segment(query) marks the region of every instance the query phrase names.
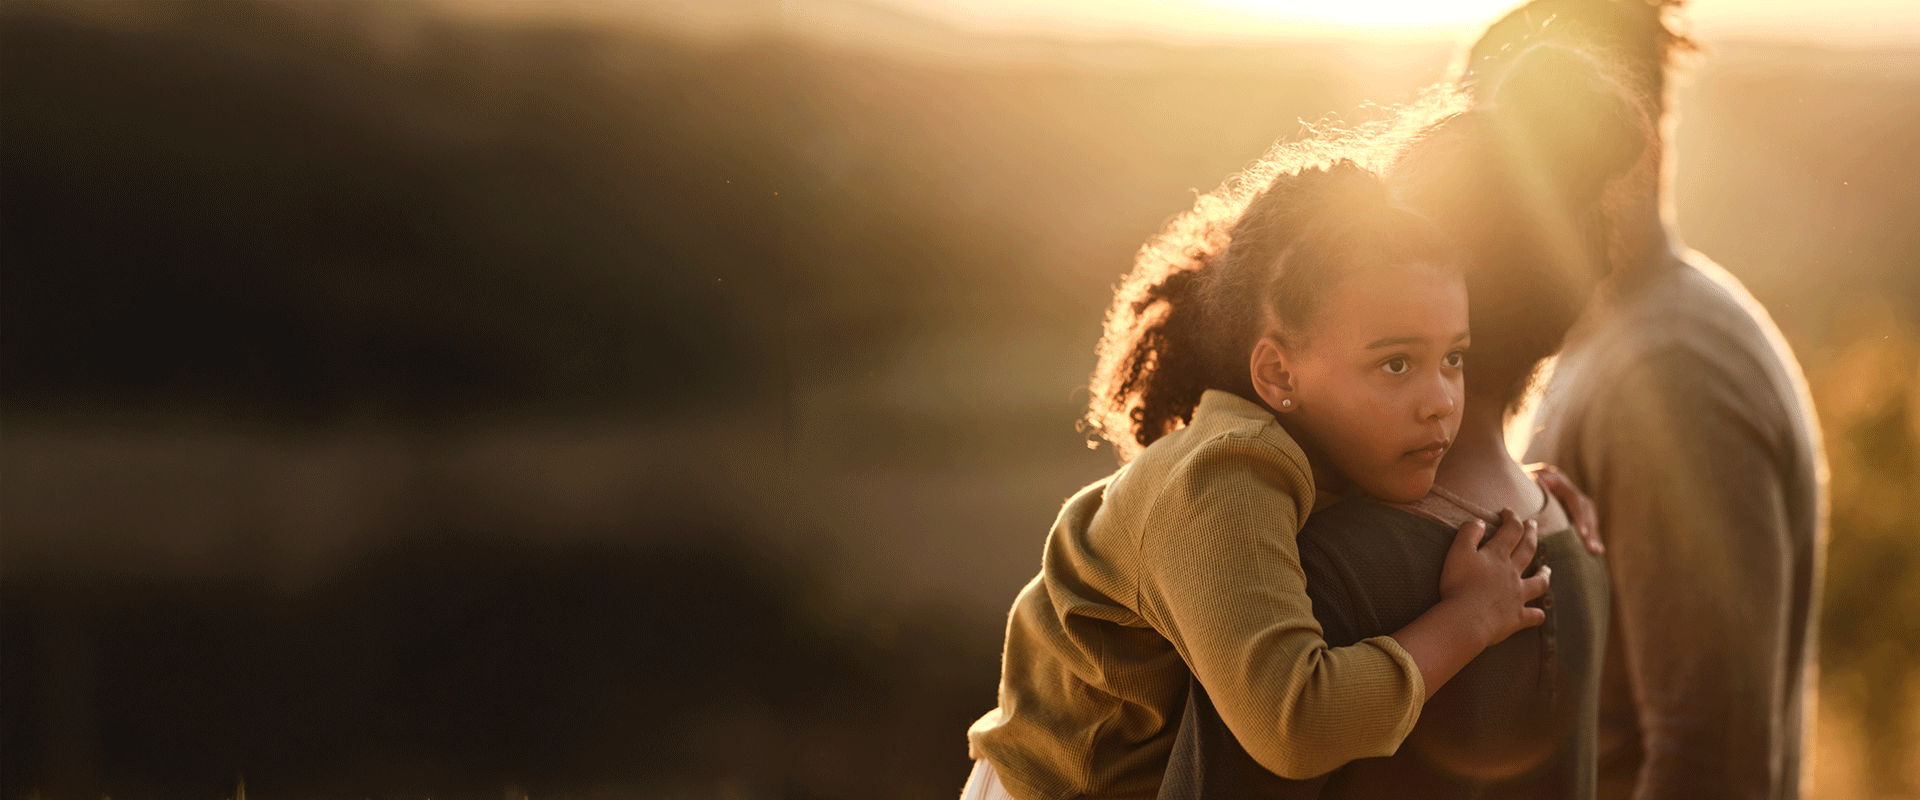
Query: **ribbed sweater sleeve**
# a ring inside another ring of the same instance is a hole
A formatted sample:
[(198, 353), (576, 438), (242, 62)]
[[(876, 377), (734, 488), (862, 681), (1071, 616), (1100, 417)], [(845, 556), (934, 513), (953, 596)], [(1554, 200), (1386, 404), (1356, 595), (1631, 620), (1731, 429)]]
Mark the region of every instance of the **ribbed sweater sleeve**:
[(1313, 485), (1304, 455), (1272, 437), (1227, 433), (1196, 446), (1151, 504), (1137, 532), (1136, 609), (1171, 642), (1209, 693), (1235, 737), (1263, 767), (1284, 777), (1302, 779), (1325, 773), (1355, 759), (1393, 754), (1417, 721), (1425, 690), (1413, 659), (1390, 637), (1369, 638), (1349, 647), (1329, 648), (1311, 610), (1295, 537), (1313, 502)]

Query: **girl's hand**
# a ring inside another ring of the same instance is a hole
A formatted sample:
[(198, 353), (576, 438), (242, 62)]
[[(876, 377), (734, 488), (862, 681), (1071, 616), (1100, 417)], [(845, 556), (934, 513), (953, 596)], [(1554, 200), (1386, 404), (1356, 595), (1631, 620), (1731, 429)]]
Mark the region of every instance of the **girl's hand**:
[(1525, 466), (1541, 484), (1566, 508), (1576, 530), (1589, 552), (1597, 556), (1605, 552), (1604, 544), (1600, 540), (1596, 508), (1593, 502), (1559, 469), (1549, 464), (1539, 463)]
[(1440, 581), (1441, 603), (1459, 606), (1482, 638), (1483, 647), (1491, 646), (1524, 628), (1541, 624), (1546, 619), (1544, 610), (1524, 605), (1546, 593), (1551, 571), (1544, 564), (1532, 578), (1522, 578), (1538, 547), (1538, 523), (1532, 520), (1522, 521), (1509, 509), (1502, 512), (1502, 522), (1493, 536), (1485, 539), (1486, 522), (1474, 519), (1462, 525), (1448, 554)]

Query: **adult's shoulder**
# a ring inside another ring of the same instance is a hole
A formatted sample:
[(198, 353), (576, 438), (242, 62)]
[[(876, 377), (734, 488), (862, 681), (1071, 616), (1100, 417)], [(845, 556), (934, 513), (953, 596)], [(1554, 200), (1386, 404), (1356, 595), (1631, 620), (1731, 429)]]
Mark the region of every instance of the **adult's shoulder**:
[(1396, 631), (1438, 601), (1438, 581), (1454, 531), (1431, 519), (1362, 498), (1351, 498), (1329, 505), (1310, 516), (1298, 540), (1301, 563), (1315, 617), (1324, 625), (1328, 643), (1337, 646)]
[(1583, 409), (1609, 408), (1625, 395), (1645, 395), (1649, 390), (1662, 397), (1710, 399), (1751, 418), (1776, 418), (1803, 415), (1805, 388), (1799, 365), (1767, 312), (1737, 278), (1705, 256), (1690, 250), (1673, 254), (1667, 268), (1654, 272), (1642, 283), (1602, 302), (1600, 322), (1568, 346), (1555, 369), (1554, 382), (1546, 409), (1550, 414), (1570, 402)]
[(1440, 523), (1404, 509), (1365, 497), (1349, 497), (1325, 505), (1314, 512), (1303, 527), (1302, 537), (1311, 536), (1319, 540), (1345, 536), (1367, 538), (1391, 536), (1403, 530), (1418, 530), (1430, 526), (1444, 527)]
[(1383, 561), (1420, 562), (1438, 546), (1442, 552), (1452, 540), (1453, 530), (1442, 523), (1406, 510), (1356, 496), (1316, 509), (1303, 526), (1298, 541), (1303, 563), (1326, 565)]
[(1698, 251), (1687, 250), (1674, 254), (1669, 268), (1657, 272), (1627, 297), (1618, 299), (1618, 308), (1604, 327), (1601, 343), (1626, 364), (1652, 354), (1671, 353), (1674, 360), (1691, 359), (1708, 368), (1738, 373), (1750, 369), (1777, 372), (1775, 365), (1791, 365), (1795, 375), (1799, 367), (1768, 311), (1734, 275)]

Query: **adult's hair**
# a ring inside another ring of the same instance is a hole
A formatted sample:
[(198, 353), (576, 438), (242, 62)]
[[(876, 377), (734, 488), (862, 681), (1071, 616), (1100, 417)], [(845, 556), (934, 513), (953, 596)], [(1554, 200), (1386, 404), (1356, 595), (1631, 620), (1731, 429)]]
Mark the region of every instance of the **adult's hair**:
[(1616, 180), (1633, 168), (1653, 137), (1653, 124), (1620, 75), (1592, 53), (1557, 43), (1533, 44), (1512, 57), (1498, 82), (1484, 88), (1482, 105), (1432, 126), (1391, 173), (1399, 196), (1434, 220), (1459, 242), (1465, 254), (1473, 348), (1467, 362), (1467, 389), (1477, 399), (1498, 401), (1509, 411), (1525, 395), (1541, 361), (1556, 352), (1610, 265), (1607, 202), (1623, 191)]
[(1457, 265), (1451, 243), (1433, 223), (1394, 202), (1384, 182), (1374, 173), (1347, 159), (1280, 173), (1248, 200), (1225, 231), (1206, 199), (1142, 250), (1132, 271), (1117, 288), (1099, 347), (1087, 422), (1125, 458), (1190, 421), (1203, 391), (1217, 388), (1261, 404), (1251, 383), (1249, 360), (1255, 344), (1272, 320), (1290, 347), (1309, 345), (1322, 301), (1339, 280), (1355, 271), (1395, 264)]
[(1681, 54), (1698, 51), (1699, 45), (1675, 26), (1685, 0), (1531, 0), (1494, 22), (1472, 46), (1459, 70), (1462, 85), (1474, 92), (1487, 81), (1497, 81), (1532, 44), (1551, 43), (1583, 49), (1620, 66), (1630, 88), (1648, 103), (1656, 118), (1666, 111), (1667, 72)]

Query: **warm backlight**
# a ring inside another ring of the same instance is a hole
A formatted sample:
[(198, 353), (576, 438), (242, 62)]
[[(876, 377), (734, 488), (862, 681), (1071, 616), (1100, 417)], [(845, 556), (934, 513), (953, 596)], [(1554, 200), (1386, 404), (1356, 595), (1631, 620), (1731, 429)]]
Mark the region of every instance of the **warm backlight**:
[(1446, 27), (1490, 20), (1516, 4), (1513, 0), (1344, 0), (1337, 2), (1302, 0), (1196, 0), (1196, 5), (1209, 6), (1250, 17), (1294, 21), (1311, 25), (1342, 26), (1389, 29)]
[(1370, 31), (1378, 35), (1456, 33), (1484, 24), (1516, 5), (1518, 0), (1226, 0), (884, 0), (887, 4), (910, 9), (982, 32), (1041, 31), (1056, 35), (1122, 35), (1177, 40), (1262, 40), (1297, 36), (1350, 35), (1356, 31)]
[[(1523, 0), (878, 0), (878, 2), (954, 23), (966, 29), (986, 33), (1041, 33), (1054, 36), (1127, 37), (1197, 41), (1258, 41), (1301, 36), (1454, 37), (1474, 33), (1519, 4)], [(1920, 41), (1920, 3), (1913, 0), (1689, 0), (1690, 29), (1709, 38), (1726, 35), (1838, 44), (1905, 43)], [(782, 0), (788, 11), (832, 0)]]

